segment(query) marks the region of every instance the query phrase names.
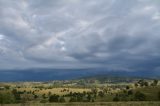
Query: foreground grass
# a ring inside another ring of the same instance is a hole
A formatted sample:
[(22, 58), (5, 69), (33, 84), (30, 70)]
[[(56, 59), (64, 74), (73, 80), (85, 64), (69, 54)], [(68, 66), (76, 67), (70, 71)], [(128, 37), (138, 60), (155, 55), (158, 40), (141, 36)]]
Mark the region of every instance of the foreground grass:
[(40, 103), (33, 103), (19, 104), (6, 104), (2, 106), (160, 106), (160, 102), (96, 102), (94, 103), (48, 103), (44, 104)]

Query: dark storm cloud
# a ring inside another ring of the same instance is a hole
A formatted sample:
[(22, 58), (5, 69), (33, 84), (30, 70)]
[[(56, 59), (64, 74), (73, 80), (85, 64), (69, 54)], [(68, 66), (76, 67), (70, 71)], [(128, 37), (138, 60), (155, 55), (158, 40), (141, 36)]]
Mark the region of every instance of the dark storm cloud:
[(160, 61), (160, 48), (159, 44), (160, 36), (160, 2), (157, 0), (101, 0), (52, 0), (43, 1), (45, 0), (16, 0), (12, 1), (0, 0), (0, 65), (1, 69), (30, 68), (36, 67), (39, 68), (97, 68), (101, 67), (107, 70), (124, 70), (128, 71), (141, 70), (158, 70)]

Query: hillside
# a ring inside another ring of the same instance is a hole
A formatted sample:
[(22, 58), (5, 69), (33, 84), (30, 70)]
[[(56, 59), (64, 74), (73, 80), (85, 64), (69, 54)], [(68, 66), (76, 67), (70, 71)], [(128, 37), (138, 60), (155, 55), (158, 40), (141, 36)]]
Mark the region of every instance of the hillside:
[(123, 78), (124, 77), (128, 77), (128, 78), (132, 77), (149, 78), (160, 78), (160, 72), (158, 71), (135, 71), (131, 72), (125, 71), (110, 71), (103, 69), (27, 69), (23, 70), (0, 70), (0, 81), (4, 82), (8, 81), (6, 82), (25, 81), (44, 81), (61, 80), (68, 80), (77, 79), (85, 77), (90, 77), (97, 76), (95, 77), (102, 76), (108, 76), (110, 79), (110, 76), (123, 77), (119, 79), (119, 80)]

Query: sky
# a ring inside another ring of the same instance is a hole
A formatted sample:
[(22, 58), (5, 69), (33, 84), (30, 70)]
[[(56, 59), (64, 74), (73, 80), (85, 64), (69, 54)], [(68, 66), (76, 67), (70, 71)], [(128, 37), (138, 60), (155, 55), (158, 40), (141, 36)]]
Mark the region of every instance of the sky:
[(125, 71), (150, 70), (160, 70), (160, 0), (0, 0), (0, 70), (9, 69), (19, 69), (42, 68), (70, 69), (101, 68), (108, 70), (114, 70), (118, 71), (121, 70)]

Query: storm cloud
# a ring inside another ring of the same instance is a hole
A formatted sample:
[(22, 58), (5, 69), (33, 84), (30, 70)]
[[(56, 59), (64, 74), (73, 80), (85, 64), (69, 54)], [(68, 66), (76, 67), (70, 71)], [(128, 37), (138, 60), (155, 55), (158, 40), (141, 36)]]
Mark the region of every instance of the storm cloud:
[(61, 69), (90, 68), (102, 68), (108, 70), (121, 70), (125, 71), (150, 70), (160, 70), (160, 0), (46, 0), (0, 0), (0, 69), (16, 69), (39, 68), (57, 68)]

